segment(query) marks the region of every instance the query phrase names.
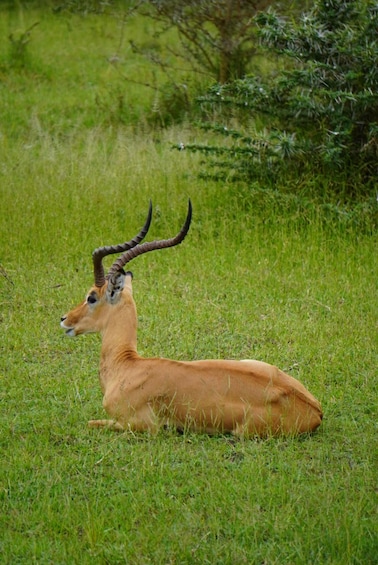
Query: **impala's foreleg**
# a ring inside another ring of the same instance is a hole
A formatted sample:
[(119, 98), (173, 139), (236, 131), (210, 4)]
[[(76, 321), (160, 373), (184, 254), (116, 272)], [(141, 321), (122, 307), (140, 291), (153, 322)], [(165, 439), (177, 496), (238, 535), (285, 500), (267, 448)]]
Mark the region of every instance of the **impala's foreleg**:
[(153, 434), (157, 433), (161, 426), (152, 424), (148, 422), (141, 420), (135, 420), (131, 421), (124, 425), (114, 420), (108, 420), (105, 419), (101, 420), (92, 420), (88, 421), (88, 428), (105, 428), (114, 431), (123, 432), (127, 431), (134, 432), (149, 432)]
[(147, 432), (156, 433), (162, 427), (163, 423), (159, 417), (148, 403), (141, 405), (136, 409), (132, 408), (128, 405), (123, 407), (123, 410), (120, 409), (119, 403), (114, 403), (114, 399), (104, 398), (103, 405), (107, 414), (114, 419), (89, 420), (88, 425), (91, 428), (105, 428), (116, 431)]
[(90, 420), (87, 425), (91, 428), (106, 428), (115, 431), (125, 431), (123, 426), (114, 420), (109, 420), (104, 419), (100, 420)]
[(121, 432), (126, 431), (142, 432), (149, 431), (154, 431), (156, 430), (145, 422), (141, 421), (137, 421), (129, 422), (125, 425), (115, 420), (101, 419), (103, 420), (90, 420), (88, 423), (88, 427), (93, 428), (104, 428), (108, 429), (112, 431), (117, 431)]

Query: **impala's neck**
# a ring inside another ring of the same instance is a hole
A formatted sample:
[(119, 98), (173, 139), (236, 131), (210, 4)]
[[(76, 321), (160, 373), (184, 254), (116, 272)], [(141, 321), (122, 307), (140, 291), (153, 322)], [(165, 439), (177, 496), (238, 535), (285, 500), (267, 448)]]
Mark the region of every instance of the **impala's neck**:
[(101, 332), (102, 336), (102, 341), (101, 360), (108, 365), (122, 363), (127, 360), (138, 357), (137, 350), (137, 316), (136, 307), (130, 291), (125, 288), (122, 293), (117, 304), (109, 306), (109, 313), (107, 321)]

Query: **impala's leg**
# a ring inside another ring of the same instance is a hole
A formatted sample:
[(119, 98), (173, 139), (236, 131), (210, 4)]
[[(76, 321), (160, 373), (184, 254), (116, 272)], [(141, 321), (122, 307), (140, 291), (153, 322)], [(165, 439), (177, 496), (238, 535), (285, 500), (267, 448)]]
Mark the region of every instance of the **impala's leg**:
[(128, 418), (127, 423), (125, 423), (124, 428), (137, 432), (144, 432), (157, 433), (162, 424), (161, 422), (150, 406), (146, 404), (146, 405), (138, 409), (134, 414)]
[(161, 424), (149, 406), (145, 406), (144, 408), (139, 410), (137, 414), (135, 414), (122, 423), (116, 420), (100, 419), (102, 420), (91, 420), (87, 423), (90, 428), (106, 428), (115, 431), (125, 431), (127, 430), (137, 432), (147, 432), (156, 433), (161, 426)]
[(90, 420), (87, 425), (91, 428), (107, 428), (111, 430), (118, 431), (124, 431), (124, 427), (120, 424), (114, 420), (108, 420), (105, 419), (101, 420)]

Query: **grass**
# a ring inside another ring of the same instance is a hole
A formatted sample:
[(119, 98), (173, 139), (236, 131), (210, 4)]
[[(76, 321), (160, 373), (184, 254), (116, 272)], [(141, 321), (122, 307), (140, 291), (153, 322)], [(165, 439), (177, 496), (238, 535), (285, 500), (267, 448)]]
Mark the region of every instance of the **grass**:
[[(299, 564), (377, 564), (377, 437), (376, 324), (377, 300), (376, 234), (355, 224), (324, 216), (316, 206), (300, 216), (294, 204), (284, 209), (257, 192), (197, 180), (198, 156), (169, 151), (170, 142), (193, 134), (189, 126), (149, 135), (113, 125), (93, 97), (85, 108), (80, 106), (83, 83), (92, 80), (95, 90), (101, 82), (100, 46), (93, 38), (93, 25), (108, 30), (108, 37), (116, 36), (114, 20), (71, 16), (53, 17), (47, 10), (6, 12), (7, 29), (41, 20), (29, 45), (31, 60), (23, 71), (11, 67), (4, 44), (0, 97), (4, 113), (1, 135), (0, 282), (0, 374), (1, 384), (0, 543), (1, 563), (160, 564), (166, 563)], [(139, 349), (142, 354), (186, 359), (227, 357), (264, 359), (281, 367), (300, 379), (322, 402), (326, 418), (318, 432), (309, 437), (260, 441), (163, 432), (156, 436), (121, 434), (86, 429), (88, 419), (104, 417), (97, 377), (100, 340), (95, 335), (69, 340), (59, 328), (60, 316), (82, 298), (92, 282), (91, 250), (98, 245), (118, 242), (134, 234), (143, 223), (150, 196), (156, 206), (150, 237), (166, 237), (176, 232), (184, 219), (188, 195), (193, 199), (194, 219), (188, 239), (177, 249), (141, 257), (133, 263), (135, 296), (139, 315)], [(39, 84), (31, 70), (37, 63), (44, 71), (49, 65), (49, 83)], [(45, 42), (66, 55), (46, 63), (50, 50), (41, 48)], [(71, 25), (75, 38), (69, 41), (61, 30)]]

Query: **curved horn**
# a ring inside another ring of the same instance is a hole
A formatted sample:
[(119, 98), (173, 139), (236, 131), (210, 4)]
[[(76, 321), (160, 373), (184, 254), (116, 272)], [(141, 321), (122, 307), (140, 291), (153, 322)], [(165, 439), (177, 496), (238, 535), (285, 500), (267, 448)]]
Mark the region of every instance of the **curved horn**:
[(108, 273), (107, 278), (110, 277), (120, 270), (129, 262), (136, 257), (147, 252), (151, 251), (175, 246), (181, 243), (188, 233), (192, 217), (192, 206), (190, 198), (188, 201), (188, 210), (185, 222), (179, 233), (175, 237), (164, 240), (156, 240), (152, 242), (147, 242), (138, 245), (122, 254), (112, 265)]
[(94, 272), (95, 286), (102, 287), (105, 283), (105, 275), (102, 260), (105, 256), (116, 253), (122, 252), (131, 249), (139, 244), (147, 234), (152, 218), (152, 203), (150, 199), (148, 214), (144, 226), (136, 236), (131, 240), (122, 244), (111, 246), (105, 246), (95, 249), (92, 256), (94, 267)]

